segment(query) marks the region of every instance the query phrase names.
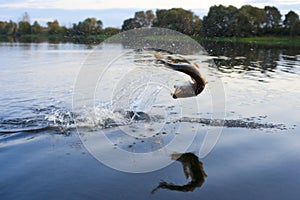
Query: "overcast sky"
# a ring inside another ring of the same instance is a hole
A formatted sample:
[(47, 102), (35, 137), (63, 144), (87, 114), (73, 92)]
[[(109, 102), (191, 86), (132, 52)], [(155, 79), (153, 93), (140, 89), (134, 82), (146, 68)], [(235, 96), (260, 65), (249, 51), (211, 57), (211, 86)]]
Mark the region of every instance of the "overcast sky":
[(300, 16), (300, 0), (221, 0), (0, 0), (0, 21), (9, 21), (7, 20), (19, 21), (24, 12), (28, 12), (32, 22), (36, 20), (43, 25), (48, 21), (52, 21), (56, 19), (63, 25), (70, 26), (74, 23), (82, 21), (88, 17), (95, 17), (102, 20), (105, 27), (111, 26), (114, 27), (120, 27), (125, 19), (133, 17), (135, 11), (151, 9), (154, 11), (157, 9), (179, 8), (178, 7), (191, 10), (196, 14), (202, 18), (203, 16), (207, 14), (210, 6), (222, 4), (223, 5), (232, 5), (239, 8), (243, 5), (248, 4), (262, 8), (267, 5), (276, 6), (280, 11), (282, 15), (286, 14), (288, 11), (293, 10)]

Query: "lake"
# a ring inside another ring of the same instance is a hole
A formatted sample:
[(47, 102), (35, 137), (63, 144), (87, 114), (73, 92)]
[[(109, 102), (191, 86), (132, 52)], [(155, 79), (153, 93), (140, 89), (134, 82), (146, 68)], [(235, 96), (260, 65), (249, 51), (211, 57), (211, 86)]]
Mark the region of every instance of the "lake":
[[(79, 44), (63, 43), (56, 44), (46, 43), (0, 43), (0, 160), (1, 164), (0, 177), (0, 199), (299, 199), (300, 171), (300, 137), (299, 133), (300, 93), (300, 47), (268, 46), (249, 44), (203, 42), (202, 46), (208, 53), (189, 54), (183, 55), (186, 59), (197, 62), (201, 72), (208, 82), (206, 89), (196, 97), (175, 100), (170, 95), (174, 84), (188, 80), (186, 76), (163, 67), (155, 59), (151, 51), (133, 49), (129, 46), (110, 42), (99, 47)], [(195, 174), (200, 171), (203, 177), (194, 180), (186, 179), (183, 165), (190, 166), (198, 165)], [(192, 152), (196, 157), (175, 161), (174, 153)], [(214, 89), (214, 85), (219, 87), (223, 90)], [(205, 150), (205, 140), (209, 147)]]

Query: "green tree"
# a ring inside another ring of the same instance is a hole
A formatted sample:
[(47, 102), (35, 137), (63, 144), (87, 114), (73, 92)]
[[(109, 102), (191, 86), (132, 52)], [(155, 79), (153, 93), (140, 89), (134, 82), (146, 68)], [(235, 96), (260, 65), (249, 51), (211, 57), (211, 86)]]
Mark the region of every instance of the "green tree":
[(283, 22), (285, 30), (285, 33), (291, 35), (291, 36), (300, 35), (300, 23), (298, 13), (297, 15), (294, 11), (290, 11), (289, 13), (285, 15), (285, 18)]
[(227, 37), (234, 36), (235, 34), (237, 23), (237, 14), (238, 10), (236, 7), (232, 6), (226, 7), (222, 5), (218, 5), (220, 6), (214, 6), (210, 7), (208, 15), (204, 17), (203, 21), (203, 25), (202, 27), (204, 36), (211, 37)]
[(196, 36), (201, 36), (202, 34), (202, 21), (198, 16), (194, 15), (193, 22), (192, 21), (193, 25), (192, 23), (193, 29), (193, 31), (191, 35)]
[(239, 37), (245, 37), (253, 35), (252, 28), (253, 30), (253, 27), (249, 21), (247, 16), (243, 15), (242, 13), (238, 12), (236, 18), (237, 21), (236, 26), (236, 31), (234, 36)]
[(156, 19), (153, 24), (153, 26), (159, 27), (166, 28), (178, 31), (185, 34), (191, 35), (195, 34), (196, 30), (197, 30), (201, 29), (198, 27), (201, 23), (201, 21), (198, 16), (194, 15), (194, 13), (190, 11), (182, 9), (183, 8), (171, 8), (173, 9), (165, 10), (166, 9), (158, 10), (156, 12)]
[(29, 22), (25, 21), (20, 21), (18, 24), (18, 34), (20, 35), (31, 34), (31, 26)]
[(56, 20), (52, 21), (54, 22), (47, 22), (48, 29), (48, 33), (51, 34), (56, 34), (60, 33), (61, 28), (58, 21)]
[(147, 10), (146, 12), (142, 11), (135, 12), (134, 18), (131, 18), (124, 20), (122, 27), (122, 31), (124, 31), (137, 28), (146, 27), (150, 27), (152, 26), (155, 19), (155, 15), (154, 15), (152, 10)]
[(264, 12), (265, 10), (266, 20), (266, 27), (271, 28), (277, 28), (279, 27), (281, 22), (281, 18), (282, 16), (280, 12), (276, 7), (266, 6), (265, 5)]
[(20, 22), (18, 24), (18, 35), (20, 35), (31, 34), (31, 30), (30, 19), (29, 15), (26, 11), (22, 16), (22, 18)]
[(265, 34), (272, 34), (270, 35), (278, 34), (278, 33), (280, 29), (281, 22), (281, 18), (282, 16), (280, 12), (276, 7), (267, 6), (266, 5), (264, 9), (266, 18), (266, 23), (264, 29)]
[(79, 35), (93, 35), (102, 33), (103, 29), (103, 24), (101, 20), (97, 20), (96, 18), (87, 18), (82, 22), (77, 23), (79, 24), (73, 24), (73, 26), (72, 31), (71, 29), (72, 34)]
[[(244, 5), (246, 6), (242, 6), (239, 10), (239, 14), (237, 26), (243, 31), (242, 35), (247, 36), (257, 36), (262, 34), (262, 31), (261, 31), (263, 27), (266, 23), (266, 15), (264, 10), (250, 5)], [(243, 26), (245, 27), (240, 27)]]
[(17, 25), (17, 24), (11, 20), (6, 24), (5, 30), (6, 34), (10, 36), (15, 36), (17, 33), (17, 28), (18, 30)]
[(31, 27), (31, 32), (34, 34), (38, 34), (42, 33), (43, 29), (43, 28), (36, 20)]
[(151, 27), (152, 26), (154, 21), (156, 18), (156, 17), (152, 10), (147, 10), (145, 13), (146, 21), (146, 25), (147, 27)]
[(295, 36), (300, 35), (300, 21), (298, 21), (300, 20), (296, 21), (290, 31), (290, 35), (293, 36)]
[(7, 22), (0, 21), (0, 34), (2, 35), (6, 34), (6, 28)]
[(135, 20), (137, 19), (131, 18), (124, 20), (122, 27), (122, 31), (125, 31), (137, 28), (141, 28), (142, 27), (141, 24), (140, 24)]
[(81, 27), (83, 32), (87, 34), (100, 34), (102, 30), (102, 25), (103, 27), (102, 21), (98, 20), (95, 18), (89, 18), (85, 19), (81, 25), (83, 26)]
[(108, 27), (104, 29), (103, 32), (104, 35), (114, 35), (119, 33), (120, 31), (120, 29), (111, 27)]
[(287, 28), (292, 28), (293, 25), (298, 21), (299, 21), (299, 17), (298, 14), (297, 14), (293, 11), (289, 11), (288, 14), (285, 15), (285, 21), (284, 19), (283, 23), (286, 29)]
[(82, 22), (79, 22), (78, 24), (74, 23), (73, 24), (72, 29), (71, 27), (68, 31), (69, 35), (81, 35), (81, 33), (79, 29), (79, 24), (80, 23)]
[(138, 11), (140, 12), (136, 12), (134, 18), (136, 20), (136, 24), (137, 22), (140, 26), (141, 27), (146, 27), (148, 26), (147, 21), (147, 19), (144, 11)]

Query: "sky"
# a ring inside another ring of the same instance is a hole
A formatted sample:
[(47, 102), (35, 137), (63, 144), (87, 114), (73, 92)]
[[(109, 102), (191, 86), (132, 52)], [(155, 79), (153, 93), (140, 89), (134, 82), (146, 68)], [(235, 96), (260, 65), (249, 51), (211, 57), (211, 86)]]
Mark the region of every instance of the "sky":
[(60, 24), (69, 27), (74, 23), (82, 21), (88, 17), (94, 17), (103, 21), (104, 27), (121, 27), (124, 20), (132, 17), (136, 11), (145, 11), (151, 9), (154, 11), (157, 9), (167, 9), (180, 7), (188, 10), (192, 10), (194, 13), (202, 18), (207, 14), (211, 6), (221, 4), (226, 6), (231, 5), (235, 6), (239, 8), (243, 5), (247, 4), (261, 8), (267, 5), (276, 6), (280, 11), (283, 16), (291, 10), (295, 11), (300, 16), (300, 0), (220, 0), (0, 0), (0, 21), (7, 21), (12, 20), (17, 22), (21, 20), (21, 16), (26, 12), (30, 15), (31, 22), (37, 21), (44, 26), (49, 21), (58, 20)]

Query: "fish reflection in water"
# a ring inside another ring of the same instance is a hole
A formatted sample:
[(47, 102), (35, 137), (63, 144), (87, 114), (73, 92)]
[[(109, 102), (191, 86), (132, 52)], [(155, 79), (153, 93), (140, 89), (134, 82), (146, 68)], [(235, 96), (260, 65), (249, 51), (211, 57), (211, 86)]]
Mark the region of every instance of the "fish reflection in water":
[(165, 181), (160, 182), (158, 186), (152, 190), (151, 194), (154, 194), (159, 188), (173, 190), (187, 192), (191, 191), (191, 192), (195, 190), (195, 188), (201, 187), (204, 182), (207, 175), (204, 170), (203, 168), (203, 164), (194, 153), (189, 153), (177, 154), (177, 153), (171, 155), (172, 160), (176, 160), (180, 162), (181, 162), (186, 179), (191, 178), (191, 181), (184, 185), (176, 185), (171, 183), (163, 182)]

